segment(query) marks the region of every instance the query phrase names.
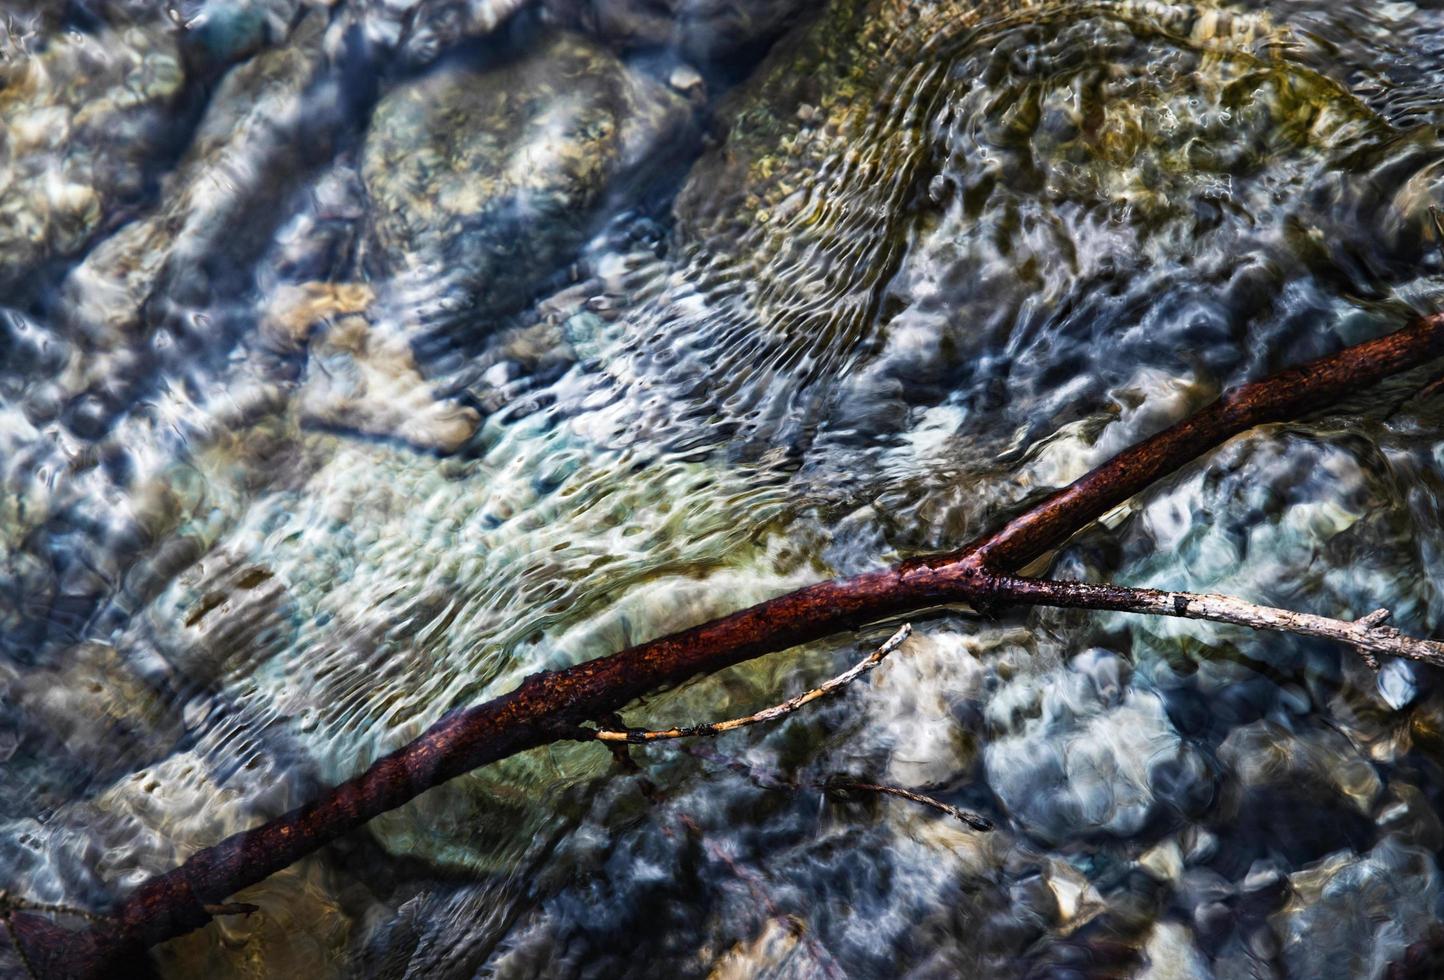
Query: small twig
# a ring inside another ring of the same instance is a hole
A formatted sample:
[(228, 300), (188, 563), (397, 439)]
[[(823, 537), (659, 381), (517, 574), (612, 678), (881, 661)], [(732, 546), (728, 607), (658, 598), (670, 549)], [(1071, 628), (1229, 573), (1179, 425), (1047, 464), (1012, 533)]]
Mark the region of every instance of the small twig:
[(13, 895), (4, 889), (0, 889), (0, 917), (8, 918), (10, 913), (18, 911), (34, 912), (55, 915), (67, 915), (98, 923), (108, 921), (107, 917), (67, 905), (40, 903)]
[(1377, 654), (1397, 656), (1444, 667), (1444, 643), (1410, 636), (1384, 624), (1391, 614), (1383, 608), (1353, 621), (1343, 620), (1259, 605), (1228, 595), (1187, 593), (1076, 582), (1031, 579), (999, 576), (991, 581), (993, 594), (1002, 601), (1019, 601), (1040, 605), (1100, 609), (1212, 621), (1248, 627), (1257, 630), (1283, 632), (1326, 639), (1352, 646), (1369, 666), (1378, 670)]
[(904, 624), (888, 640), (865, 659), (848, 670), (819, 686), (784, 702), (747, 716), (720, 722), (656, 731), (637, 729), (604, 729), (588, 733), (598, 740), (609, 743), (641, 743), (690, 737), (715, 735), (783, 717), (794, 712), (811, 702), (834, 692), (871, 670), (906, 641), (912, 632), (911, 624)]
[(1392, 616), (1391, 610), (1383, 607), (1356, 620), (1356, 624), (1367, 629), (1374, 629), (1386, 623)]
[(4, 926), (7, 935), (27, 976), (34, 980), (38, 980), (39, 974), (24, 947), (11, 920), (12, 913), (19, 911), (32, 912), (45, 914), (74, 916), (93, 923), (105, 922), (107, 918), (84, 910), (65, 905), (34, 902), (11, 894), (6, 889), (0, 889), (0, 921)]
[(728, 869), (733, 876), (744, 884), (754, 899), (764, 910), (768, 918), (789, 925), (811, 954), (816, 963), (828, 977), (844, 977), (835, 958), (812, 934), (802, 927), (799, 919), (779, 908), (764, 885), (764, 876), (741, 865), (728, 854), (725, 849), (709, 838), (695, 819), (690, 814), (682, 813), (679, 819), (693, 840), (699, 843), (710, 858)]
[(987, 831), (994, 829), (994, 822), (976, 812), (957, 807), (931, 797), (898, 787), (880, 784), (834, 780), (827, 783), (825, 788), (830, 792), (853, 791), (864, 791), (888, 795), (907, 800), (927, 806), (953, 817), (976, 830)]
[(3, 922), (6, 932), (21, 964), (27, 976), (33, 980), (39, 980), (39, 976), (11, 922), (9, 909), (0, 914), (0, 922)]

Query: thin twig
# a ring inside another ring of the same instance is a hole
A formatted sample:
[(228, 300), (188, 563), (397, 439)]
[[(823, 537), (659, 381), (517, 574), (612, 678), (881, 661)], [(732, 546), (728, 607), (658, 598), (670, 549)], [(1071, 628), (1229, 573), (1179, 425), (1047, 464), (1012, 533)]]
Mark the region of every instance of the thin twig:
[(6, 889), (0, 889), (0, 921), (4, 926), (7, 935), (25, 973), (32, 980), (38, 980), (39, 974), (27, 953), (11, 919), (12, 912), (20, 911), (45, 914), (74, 916), (93, 923), (103, 923), (106, 917), (67, 905), (34, 902), (11, 894)]
[(624, 730), (606, 729), (597, 731), (591, 736), (606, 743), (641, 743), (699, 736), (710, 736), (785, 717), (811, 702), (834, 692), (873, 669), (907, 640), (912, 631), (910, 624), (904, 624), (883, 644), (867, 657), (848, 670), (817, 687), (784, 702), (747, 716), (721, 722), (653, 731), (633, 728)]
[(25, 973), (32, 980), (39, 980), (39, 976), (22, 943), (11, 921), (8, 910), (0, 914), (0, 922), (3, 922), (7, 935)]
[(107, 921), (107, 917), (66, 905), (34, 902), (11, 894), (6, 889), (0, 889), (0, 915), (6, 915), (14, 911), (21, 911), (72, 916), (92, 922), (100, 922)]
[(681, 813), (680, 821), (694, 840), (699, 843), (710, 858), (728, 869), (733, 876), (745, 885), (755, 901), (763, 908), (768, 918), (792, 926), (798, 938), (808, 949), (816, 963), (828, 977), (844, 977), (835, 958), (820, 941), (803, 927), (797, 917), (781, 910), (764, 884), (764, 876), (741, 865), (718, 844), (707, 836), (698, 822), (689, 814)]
[(995, 827), (992, 821), (976, 812), (957, 807), (931, 797), (898, 787), (882, 784), (842, 781), (830, 781), (825, 788), (830, 791), (865, 791), (893, 796), (927, 806), (951, 816), (976, 830), (989, 831)]
[(1444, 643), (1410, 636), (1384, 624), (1391, 614), (1384, 608), (1352, 621), (1258, 605), (1233, 596), (1168, 591), (1086, 583), (998, 576), (992, 579), (990, 593), (1001, 601), (1065, 607), (1099, 609), (1212, 621), (1248, 627), (1257, 630), (1283, 632), (1332, 640), (1353, 647), (1372, 668), (1379, 669), (1375, 655), (1398, 656), (1437, 666), (1444, 666)]

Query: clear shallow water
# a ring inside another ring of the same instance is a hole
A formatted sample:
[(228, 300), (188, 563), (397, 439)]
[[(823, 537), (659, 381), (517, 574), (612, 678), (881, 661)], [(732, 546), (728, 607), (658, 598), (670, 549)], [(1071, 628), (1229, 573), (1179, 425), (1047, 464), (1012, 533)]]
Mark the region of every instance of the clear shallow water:
[[(449, 708), (508, 690), (525, 674), (598, 656), (807, 583), (960, 544), (1027, 500), (1201, 405), (1226, 385), (1382, 332), (1437, 304), (1441, 258), (1428, 207), (1444, 203), (1438, 100), (1444, 15), (1424, 5), (870, 4), (825, 7), (769, 48), (787, 10), (760, 3), (749, 28), (686, 5), (662, 18), (565, 6), (186, 4), (175, 21), (137, 3), (9, 11), (0, 92), (0, 328), (0, 855), (8, 889), (90, 909), (196, 849), (295, 805), (417, 734)], [(1038, 611), (984, 618), (944, 611), (915, 618), (916, 639), (855, 692), (775, 726), (692, 747), (638, 750), (645, 777), (621, 773), (597, 747), (553, 747), (456, 780), (239, 897), (264, 909), (157, 950), (162, 975), (473, 976), (1373, 976), (1426, 935), (1438, 912), (1444, 705), (1430, 672), (1392, 663), (1377, 677), (1331, 646), (1210, 626)], [(1320, 418), (1245, 435), (1142, 496), (1054, 558), (1058, 575), (1236, 593), (1264, 602), (1341, 616), (1389, 605), (1403, 627), (1430, 634), (1440, 619), (1441, 407), (1387, 386)], [(651, 700), (628, 717), (657, 723), (732, 716), (775, 702), (856, 660), (885, 626), (743, 667)], [(831, 801), (817, 785), (836, 772), (906, 786), (989, 813), (1000, 829), (982, 836), (899, 800)]]

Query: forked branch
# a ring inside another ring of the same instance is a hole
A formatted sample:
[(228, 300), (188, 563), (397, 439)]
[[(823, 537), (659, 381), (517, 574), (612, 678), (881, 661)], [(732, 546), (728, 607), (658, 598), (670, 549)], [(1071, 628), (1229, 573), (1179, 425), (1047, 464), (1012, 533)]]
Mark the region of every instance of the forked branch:
[[(614, 713), (642, 695), (773, 652), (925, 608), (990, 598), (990, 582), (1012, 574), (1162, 477), (1253, 426), (1300, 417), (1385, 378), (1444, 356), (1444, 314), (1420, 318), (1402, 330), (1232, 390), (1198, 413), (1131, 448), (1016, 517), (999, 530), (957, 552), (909, 561), (880, 571), (810, 586), (702, 625), (563, 670), (529, 676), (515, 691), (449, 714), (411, 742), (304, 806), (197, 852), (176, 869), (146, 880), (118, 903), (107, 920), (80, 932), (64, 930), (36, 913), (15, 913), (10, 920), (17, 937), (42, 975), (81, 976), (114, 973), (118, 958), (207, 924), (214, 905), (428, 789), (472, 769), (551, 742), (575, 737), (578, 726)], [(1114, 609), (1089, 587), (1070, 586), (1064, 596), (1079, 606)], [(1347, 640), (1363, 649), (1394, 653), (1396, 640), (1363, 635), (1363, 626)], [(1044, 602), (1047, 594), (1018, 590), (1016, 601)]]

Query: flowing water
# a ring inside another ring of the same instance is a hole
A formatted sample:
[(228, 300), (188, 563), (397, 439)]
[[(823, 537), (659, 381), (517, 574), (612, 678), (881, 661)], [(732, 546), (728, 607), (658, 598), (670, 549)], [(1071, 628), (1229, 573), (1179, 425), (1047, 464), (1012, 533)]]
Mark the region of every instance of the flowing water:
[[(1394, 329), (1444, 296), (1444, 11), (1437, 3), (870, 0), (866, 3), (387, 0), (6, 0), (0, 20), (0, 883), (13, 896), (95, 910), (198, 849), (301, 803), (418, 734), (448, 710), (507, 691), (528, 673), (584, 661), (817, 580), (959, 546), (1020, 506), (1247, 379)], [(631, 773), (594, 745), (541, 749), (448, 783), (241, 895), (260, 910), (155, 949), (160, 976), (1374, 977), (1431, 941), (1444, 903), (1444, 689), (1429, 670), (1391, 661), (1378, 674), (1331, 644), (1202, 624), (1059, 611), (920, 612), (912, 641), (862, 684), (771, 727), (635, 750)], [(1431, 636), (1444, 618), (1444, 402), (1395, 382), (1310, 419), (1249, 432), (1177, 473), (1076, 538), (1050, 560), (1058, 576), (1216, 592), (1338, 617), (1389, 606), (1401, 628)], [(849, 665), (898, 624), (887, 623), (702, 679), (628, 710), (632, 724), (719, 720), (778, 702)], [(836, 775), (916, 790), (990, 816), (991, 834), (900, 799), (823, 791)]]

